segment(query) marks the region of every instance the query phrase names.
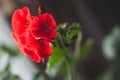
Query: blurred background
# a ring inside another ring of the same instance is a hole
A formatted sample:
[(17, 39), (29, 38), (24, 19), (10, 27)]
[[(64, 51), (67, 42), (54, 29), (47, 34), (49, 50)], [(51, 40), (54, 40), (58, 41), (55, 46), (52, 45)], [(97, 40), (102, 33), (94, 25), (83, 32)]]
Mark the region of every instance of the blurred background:
[[(82, 43), (83, 43), (89, 38), (93, 39), (94, 43), (93, 45), (93, 49), (89, 57), (79, 61), (77, 68), (80, 73), (80, 76), (83, 76), (84, 80), (120, 80), (120, 68), (119, 61), (120, 45), (119, 47), (120, 39), (120, 28), (119, 24), (120, 20), (120, 4), (119, 0), (0, 0), (0, 44), (16, 47), (16, 45), (12, 39), (10, 34), (12, 29), (11, 28), (11, 18), (13, 13), (16, 9), (21, 8), (25, 6), (29, 6), (32, 15), (37, 15), (37, 7), (41, 5), (47, 10), (45, 11), (51, 13), (54, 17), (58, 25), (59, 24), (65, 22), (69, 24), (76, 22), (80, 23), (83, 36)], [(45, 64), (40, 63), (40, 64), (32, 62), (27, 58), (22, 55), (16, 58), (14, 55), (12, 59), (11, 60), (12, 65), (11, 69), (13, 74), (16, 74), (21, 76), (21, 80), (32, 80), (31, 77), (34, 74), (38, 71), (39, 71), (39, 68), (44, 69), (45, 65)], [(0, 53), (3, 53), (7, 55), (1, 55), (0, 62), (0, 69), (3, 69), (6, 61), (7, 63), (7, 57), (5, 56), (10, 56), (5, 53), (2, 49)]]

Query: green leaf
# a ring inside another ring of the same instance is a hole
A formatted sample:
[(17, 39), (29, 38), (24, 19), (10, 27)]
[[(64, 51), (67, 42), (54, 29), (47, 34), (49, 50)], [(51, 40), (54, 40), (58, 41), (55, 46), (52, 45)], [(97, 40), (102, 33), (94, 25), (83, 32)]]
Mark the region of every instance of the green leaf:
[(80, 54), (79, 58), (80, 56), (80, 59), (84, 59), (84, 58), (88, 57), (93, 47), (93, 41), (90, 39), (88, 39), (84, 46), (82, 47), (84, 48), (81, 48)]
[(44, 78), (43, 73), (39, 72), (36, 72), (38, 73), (34, 73), (36, 74), (34, 75), (32, 80), (44, 80)]
[(80, 53), (81, 47), (80, 46), (82, 38), (82, 34), (80, 30), (79, 32), (75, 43), (75, 48), (73, 58), (74, 59), (78, 60)]
[(2, 51), (4, 51), (10, 54), (10, 56), (14, 56), (18, 55), (17, 52), (18, 54), (18, 49), (14, 47), (13, 47), (3, 44), (0, 45)]
[(52, 56), (49, 57), (49, 59), (46, 71), (48, 74), (49, 74), (54, 66), (54, 68), (60, 66), (60, 64), (63, 60), (64, 59), (64, 55), (65, 55), (67, 50), (65, 49), (63, 49), (58, 46), (54, 47), (53, 48), (53, 52)]
[(69, 44), (67, 45), (71, 44), (72, 40), (73, 42), (73, 38), (74, 40), (76, 36), (77, 38), (78, 33), (80, 30), (80, 24), (76, 23), (71, 24), (73, 25), (68, 26), (66, 30), (68, 31), (66, 31), (66, 35), (67, 36), (63, 37), (64, 44), (65, 43)]
[(75, 37), (76, 35), (77, 37), (77, 35), (80, 30), (80, 24), (78, 23), (74, 23), (70, 26), (68, 26), (68, 30), (70, 30), (69, 36), (71, 39)]
[(19, 76), (15, 75), (12, 74), (10, 70), (10, 63), (8, 63), (4, 70), (0, 72), (0, 80), (21, 80)]
[(15, 75), (14, 75), (11, 80), (21, 80), (19, 76)]
[(64, 44), (66, 45), (64, 46), (69, 46), (73, 40), (73, 38), (74, 40), (76, 36), (77, 38), (77, 35), (80, 30), (80, 24), (78, 23), (74, 23), (71, 25), (67, 25), (67, 23), (63, 23), (59, 25), (58, 25), (57, 29), (58, 33), (58, 35), (60, 35), (62, 39)]

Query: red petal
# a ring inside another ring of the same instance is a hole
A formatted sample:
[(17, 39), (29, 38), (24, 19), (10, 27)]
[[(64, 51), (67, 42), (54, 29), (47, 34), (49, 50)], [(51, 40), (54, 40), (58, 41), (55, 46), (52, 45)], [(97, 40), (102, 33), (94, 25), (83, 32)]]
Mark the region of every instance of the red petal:
[(50, 46), (49, 42), (43, 39), (36, 40), (34, 37), (33, 38), (31, 34), (29, 34), (26, 39), (27, 45), (26, 47), (28, 47), (28, 49), (32, 50), (34, 54), (39, 56), (43, 58), (45, 58), (51, 55), (52, 53), (52, 48)]
[(26, 29), (27, 28), (29, 27), (30, 22), (31, 18), (30, 20), (31, 17), (29, 9), (26, 7), (24, 7), (24, 8), (16, 10), (13, 15), (12, 18), (12, 25), (13, 29), (16, 33), (21, 35)]
[(33, 51), (27, 48), (24, 48), (24, 53), (26, 53), (32, 60), (36, 62), (40, 62), (42, 60), (43, 63), (43, 58), (42, 58), (34, 53)]
[(50, 46), (49, 42), (45, 40), (39, 40), (39, 44), (38, 45), (40, 46), (37, 46), (41, 48), (41, 51), (38, 52), (41, 57), (44, 58), (49, 57), (52, 53), (52, 48)]
[(42, 19), (43, 18), (45, 23), (51, 28), (55, 28), (54, 29), (56, 28), (56, 23), (52, 15), (48, 13), (46, 13), (42, 15)]
[(15, 41), (16, 41), (17, 45), (19, 48), (22, 53), (24, 49), (24, 44), (22, 42), (20, 38), (18, 38), (17, 34), (14, 32), (12, 32), (12, 36)]

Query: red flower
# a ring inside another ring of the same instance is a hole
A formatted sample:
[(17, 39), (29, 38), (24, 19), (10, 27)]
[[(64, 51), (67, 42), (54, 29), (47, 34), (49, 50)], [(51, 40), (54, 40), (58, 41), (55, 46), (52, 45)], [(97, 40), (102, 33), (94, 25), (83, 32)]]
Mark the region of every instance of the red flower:
[(44, 13), (46, 14), (36, 16), (35, 18), (35, 22), (32, 24), (32, 33), (35, 38), (38, 39), (44, 38), (48, 40), (52, 40), (56, 35), (56, 29), (55, 31), (56, 25), (56, 24), (53, 17), (51, 17), (53, 16), (47, 13)]
[(56, 23), (54, 19), (51, 14), (47, 13), (45, 13), (41, 15), (35, 16), (36, 17), (32, 16), (31, 15), (29, 9), (26, 7), (24, 7), (24, 8), (16, 10), (13, 15), (12, 18), (12, 26), (13, 30), (12, 35), (17, 44), (20, 49), (20, 51), (24, 53), (26, 55), (27, 55), (33, 60), (37, 62), (41, 62), (40, 61), (44, 62), (44, 58), (49, 57), (52, 53), (52, 49), (49, 43), (52, 42), (53, 38), (55, 38), (56, 34)]

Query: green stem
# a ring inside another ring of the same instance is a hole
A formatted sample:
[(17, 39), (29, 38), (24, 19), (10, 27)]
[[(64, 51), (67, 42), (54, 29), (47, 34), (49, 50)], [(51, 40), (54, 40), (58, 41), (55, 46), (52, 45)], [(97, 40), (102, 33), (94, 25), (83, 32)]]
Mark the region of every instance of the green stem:
[(61, 37), (61, 35), (59, 35), (60, 42), (63, 48), (65, 48), (65, 46)]
[[(68, 71), (68, 80), (73, 80), (74, 79), (73, 76), (73, 67), (72, 63), (70, 59), (67, 55), (65, 55), (65, 59), (67, 63)], [(62, 36), (59, 36), (61, 45), (62, 45), (63, 49), (65, 49), (65, 46), (61, 37)]]
[(65, 57), (67, 63), (68, 71), (68, 80), (73, 80), (73, 69), (71, 61), (67, 55)]

